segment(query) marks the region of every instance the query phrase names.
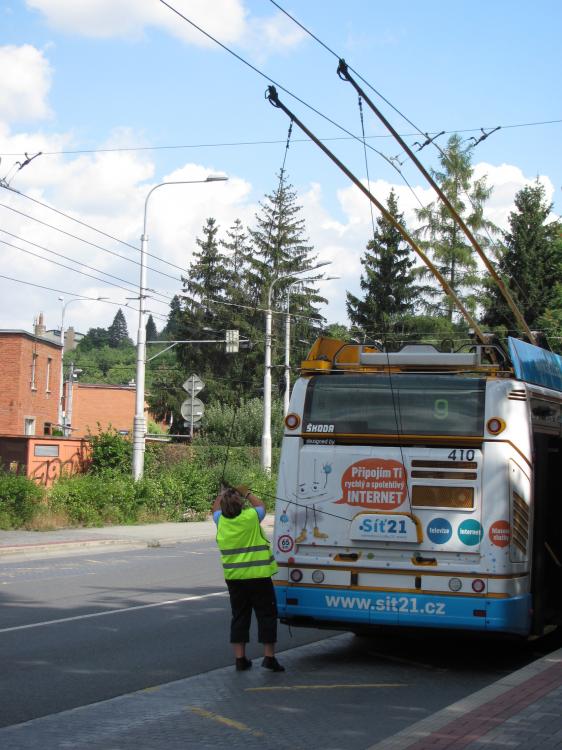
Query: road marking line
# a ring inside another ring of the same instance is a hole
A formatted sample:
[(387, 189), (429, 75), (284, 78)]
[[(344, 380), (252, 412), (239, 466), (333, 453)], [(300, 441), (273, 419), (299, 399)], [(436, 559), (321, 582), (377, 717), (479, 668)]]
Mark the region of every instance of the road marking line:
[(313, 685), (274, 686), (247, 688), (244, 690), (247, 692), (270, 691), (315, 690), (372, 688), (387, 688), (406, 687), (409, 685), (402, 683), (367, 683), (363, 684), (335, 684)]
[(247, 732), (257, 737), (263, 737), (264, 733), (258, 730), (255, 730), (241, 722), (222, 716), (210, 711), (197, 707), (190, 706), (188, 707), (190, 711), (204, 718), (208, 718), (212, 720), (243, 732)]
[(0, 634), (35, 628), (80, 620), (130, 612), (185, 602), (201, 600), (212, 597), (219, 596), (226, 596), (227, 592), (220, 591), (202, 595), (185, 597), (173, 600), (166, 601), (135, 606), (127, 608), (117, 609), (69, 617), (29, 624), (0, 629)]

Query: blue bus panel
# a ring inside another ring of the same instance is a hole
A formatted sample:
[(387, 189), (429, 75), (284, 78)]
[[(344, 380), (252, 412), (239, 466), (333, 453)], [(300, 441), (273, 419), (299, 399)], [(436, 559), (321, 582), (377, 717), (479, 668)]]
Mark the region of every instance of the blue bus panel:
[(347, 622), (351, 631), (358, 626), (380, 625), (459, 629), (528, 635), (531, 624), (531, 598), (529, 594), (504, 599), (443, 595), (414, 594), (400, 592), (358, 591), (305, 587), (289, 587), (276, 585), (276, 589), (279, 617), (289, 619), (302, 617), (324, 624)]

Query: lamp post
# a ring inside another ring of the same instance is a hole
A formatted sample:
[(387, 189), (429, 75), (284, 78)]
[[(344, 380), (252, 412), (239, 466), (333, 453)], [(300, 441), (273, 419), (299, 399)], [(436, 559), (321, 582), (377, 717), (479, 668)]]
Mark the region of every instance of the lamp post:
[(319, 276), (317, 277), (303, 278), (290, 284), (287, 290), (285, 325), (285, 349), (284, 372), (284, 381), (285, 385), (284, 390), (284, 417), (288, 413), (290, 397), (290, 327), (291, 323), (290, 308), (290, 297), (293, 289), (304, 282), (311, 281), (327, 281), (339, 279), (339, 276)]
[(325, 261), (308, 268), (277, 277), (270, 284), (268, 291), (265, 325), (265, 349), (264, 372), (263, 417), (263, 423), (261, 447), (261, 465), (263, 470), (269, 474), (271, 471), (271, 342), (272, 320), (272, 294), (275, 284), (285, 280), (297, 278), (300, 273), (306, 273), (327, 265), (332, 261)]
[(139, 296), (139, 321), (137, 339), (136, 381), (135, 402), (135, 413), (133, 427), (132, 475), (135, 480), (139, 480), (142, 476), (144, 467), (144, 459), (146, 426), (144, 412), (146, 355), (145, 301), (146, 291), (146, 262), (148, 242), (147, 227), (147, 210), (149, 200), (154, 191), (164, 186), (207, 183), (228, 180), (228, 176), (212, 175), (200, 180), (187, 180), (164, 182), (156, 185), (148, 193), (145, 200), (144, 209), (143, 232), (141, 236), (141, 246)]
[[(63, 434), (65, 434), (65, 428), (63, 412), (64, 386), (64, 357), (65, 341), (64, 322), (66, 309), (69, 304), (78, 301), (85, 301), (84, 298), (73, 298), (65, 302), (63, 297), (58, 297), (58, 300), (62, 302), (60, 335), (61, 353), (60, 376), (58, 411), (57, 419), (58, 421), (58, 426), (63, 430)], [(95, 301), (102, 301), (108, 299), (107, 297), (97, 297)]]

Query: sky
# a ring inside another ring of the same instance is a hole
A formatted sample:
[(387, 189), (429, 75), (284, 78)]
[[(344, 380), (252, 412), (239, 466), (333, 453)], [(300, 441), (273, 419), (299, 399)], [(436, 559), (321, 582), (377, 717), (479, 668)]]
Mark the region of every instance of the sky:
[[(278, 3), (318, 38), (312, 38), (269, 0), (166, 0), (172, 6), (236, 54), (238, 59), (157, 0), (0, 0), (0, 179), (20, 194), (0, 188), (0, 328), (32, 330), (33, 321), (42, 311), (48, 328), (59, 328), (64, 304), (64, 324), (83, 332), (94, 326), (108, 326), (121, 305), (133, 339), (138, 325), (139, 246), (147, 193), (160, 182), (195, 181), (159, 189), (149, 199), (147, 211), (149, 308), (159, 329), (164, 325), (170, 297), (181, 291), (181, 269), (186, 269), (206, 218), (215, 217), (222, 235), (237, 218), (251, 227), (261, 199), (274, 191), (287, 146), (288, 117), (265, 100), (265, 88), (274, 81), (283, 102), (364, 182), (369, 174), (371, 191), (383, 203), (393, 187), (409, 227), (416, 227), (415, 208), (435, 198), (421, 175), (368, 109), (364, 106), (364, 126), (370, 149), (348, 135), (362, 133), (356, 92), (335, 74), (339, 55), (368, 82), (370, 96), (411, 146), (420, 140), (420, 132), (439, 133), (441, 146), (453, 131), (473, 139), (502, 126), (472, 149), (475, 177), (485, 176), (493, 189), (486, 216), (505, 230), (517, 190), (539, 179), (557, 217), (562, 213), (562, 109), (560, 94), (562, 4), (557, 0), (424, 0), (346, 0), (284, 0)], [(362, 254), (372, 234), (369, 202), (295, 125), (286, 158), (286, 173), (297, 192), (309, 238), (319, 261), (331, 261), (326, 273), (340, 278), (320, 283), (320, 291), (330, 301), (321, 311), (329, 322), (346, 322), (345, 291), (359, 293)], [(418, 153), (427, 168), (438, 168), (438, 150), (430, 145)], [(228, 181), (202, 184), (208, 175), (228, 175)], [(399, 174), (387, 161), (397, 155), (402, 163)], [(18, 165), (41, 150), (42, 154), (20, 169)]]

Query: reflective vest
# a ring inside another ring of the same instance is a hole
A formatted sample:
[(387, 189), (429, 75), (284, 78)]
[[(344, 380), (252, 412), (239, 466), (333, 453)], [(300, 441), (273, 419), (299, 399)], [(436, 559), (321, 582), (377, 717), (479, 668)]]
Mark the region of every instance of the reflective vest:
[(277, 571), (277, 565), (272, 554), (268, 541), (261, 528), (256, 510), (252, 508), (246, 508), (236, 518), (226, 518), (223, 514), (219, 516), (216, 539), (221, 555), (225, 579), (230, 580), (261, 578), (269, 577)]

